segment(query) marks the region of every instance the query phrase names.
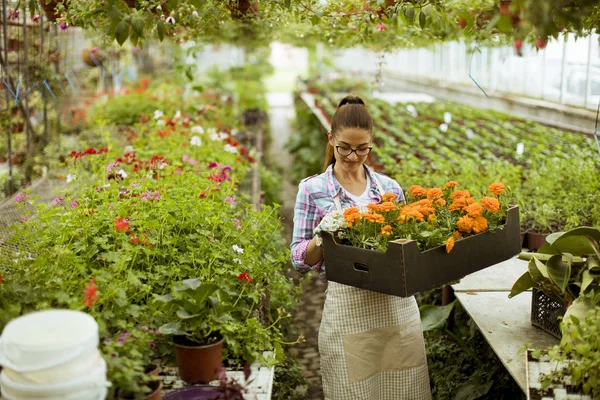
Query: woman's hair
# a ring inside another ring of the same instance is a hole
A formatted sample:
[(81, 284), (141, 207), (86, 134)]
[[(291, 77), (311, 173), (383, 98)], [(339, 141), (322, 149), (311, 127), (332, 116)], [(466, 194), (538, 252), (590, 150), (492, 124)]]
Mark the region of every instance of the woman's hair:
[[(335, 135), (335, 133), (347, 128), (357, 128), (367, 130), (371, 135), (373, 128), (373, 120), (363, 100), (359, 97), (350, 95), (345, 97), (341, 100), (335, 113), (332, 118), (331, 129), (332, 135)], [(334, 148), (328, 141), (327, 143), (324, 169), (326, 169), (335, 162), (334, 152)]]

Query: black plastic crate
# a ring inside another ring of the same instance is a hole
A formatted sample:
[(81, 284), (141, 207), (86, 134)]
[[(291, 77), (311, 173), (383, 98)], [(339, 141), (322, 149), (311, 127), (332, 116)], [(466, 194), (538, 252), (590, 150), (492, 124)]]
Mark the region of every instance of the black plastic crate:
[(567, 307), (563, 300), (557, 300), (548, 296), (541, 290), (535, 287), (532, 290), (531, 324), (542, 329), (556, 338), (561, 339), (562, 335), (560, 327), (560, 318), (564, 317)]

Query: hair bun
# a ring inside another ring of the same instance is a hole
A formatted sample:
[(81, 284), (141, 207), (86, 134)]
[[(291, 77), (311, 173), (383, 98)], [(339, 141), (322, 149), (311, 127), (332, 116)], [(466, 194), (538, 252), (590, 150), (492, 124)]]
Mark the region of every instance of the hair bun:
[(356, 104), (365, 105), (364, 101), (359, 97), (358, 96), (354, 96), (348, 95), (350, 96), (347, 96), (341, 100), (338, 106), (338, 108), (344, 105), (349, 104)]

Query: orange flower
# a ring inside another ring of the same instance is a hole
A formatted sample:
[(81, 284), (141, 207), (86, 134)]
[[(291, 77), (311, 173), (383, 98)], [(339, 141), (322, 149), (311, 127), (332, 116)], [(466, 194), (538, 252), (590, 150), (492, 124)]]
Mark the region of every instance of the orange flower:
[(476, 202), (473, 202), (473, 203), (464, 208), (464, 211), (469, 214), (468, 215), (472, 217), (476, 217), (481, 215), (483, 211), (483, 209), (482, 205)]
[(427, 206), (417, 206), (413, 208), (422, 214), (425, 215), (427, 215), (433, 213), (435, 213), (435, 209), (433, 207)]
[(428, 207), (432, 207), (432, 201), (428, 199), (424, 199), (417, 201), (410, 204), (408, 205), (412, 207), (423, 206)]
[(385, 223), (385, 219), (381, 214), (375, 213), (364, 213), (360, 215), (369, 221), (376, 223), (381, 223), (381, 224)]
[(498, 195), (500, 195), (504, 193), (505, 191), (505, 186), (503, 183), (499, 182), (495, 182), (488, 187), (488, 191), (493, 194)]
[(445, 206), (447, 203), (445, 199), (441, 198), (440, 198), (436, 200), (435, 200), (434, 204), (438, 206)]
[(376, 212), (380, 210), (380, 206), (379, 204), (371, 203), (367, 205), (367, 208), (372, 212)]
[(401, 223), (406, 223), (407, 218), (411, 217), (415, 219), (419, 222), (423, 222), (424, 220), (424, 216), (420, 211), (409, 206), (405, 206), (407, 207), (402, 208), (401, 213), (398, 219)]
[(461, 197), (456, 199), (455, 199), (453, 203), (448, 207), (448, 210), (452, 211), (459, 210), (467, 206), (466, 201), (467, 200), (463, 197)]
[(397, 205), (390, 201), (386, 201), (388, 202), (381, 203), (379, 206), (379, 211), (382, 212), (386, 212), (393, 211), (397, 210)]
[(450, 181), (446, 183), (445, 188), (446, 189), (453, 188), (459, 186), (459, 183), (455, 181)]
[(470, 233), (473, 229), (473, 227), (475, 220), (467, 215), (466, 215), (462, 217), (457, 221), (457, 225), (459, 229), (459, 231), (467, 233)]
[(397, 196), (395, 194), (391, 193), (385, 193), (384, 195), (383, 193), (382, 200), (384, 202), (392, 202), (396, 200), (397, 198)]
[(478, 216), (474, 218), (473, 228), (473, 232), (478, 233), (485, 231), (488, 227), (488, 223), (486, 219), (482, 216)]
[(467, 198), (471, 196), (469, 191), (465, 190), (456, 190), (451, 194), (451, 198), (453, 199), (457, 199), (462, 197)]
[(437, 188), (432, 188), (427, 190), (427, 198), (431, 200), (442, 197), (443, 195), (443, 193), (441, 189)]
[(481, 203), (488, 211), (492, 213), (496, 213), (499, 209), (500, 205), (499, 201), (495, 198), (486, 196), (481, 199)]
[(421, 197), (425, 197), (427, 194), (427, 190), (424, 188), (418, 185), (412, 185), (408, 190), (411, 195), (412, 196), (416, 198)]
[(454, 240), (458, 240), (462, 238), (462, 236), (459, 231), (455, 231), (453, 237), (456, 239)]
[(446, 242), (446, 252), (448, 253), (453, 249), (455, 242), (454, 238), (453, 237), (449, 237)]
[(343, 213), (344, 217), (346, 217), (346, 215), (353, 214), (358, 212), (358, 208), (354, 207), (349, 208), (345, 209)]
[(349, 214), (344, 213), (344, 218), (350, 228), (351, 227), (355, 224), (355, 222), (361, 219), (361, 214), (357, 211), (353, 213), (347, 213)]
[(86, 284), (85, 288), (84, 289), (84, 299), (83, 301), (85, 305), (89, 308), (91, 308), (98, 298), (97, 291), (96, 282), (95, 278), (92, 278), (90, 282)]
[(428, 217), (428, 222), (429, 222), (433, 225), (437, 219), (436, 215), (434, 214), (430, 214)]
[(476, 199), (471, 197), (467, 197), (466, 199), (465, 197), (465, 201), (467, 205), (469, 205), (475, 203), (476, 203)]
[(388, 236), (392, 234), (392, 227), (389, 225), (385, 225), (387, 226), (382, 227), (380, 232), (381, 236)]

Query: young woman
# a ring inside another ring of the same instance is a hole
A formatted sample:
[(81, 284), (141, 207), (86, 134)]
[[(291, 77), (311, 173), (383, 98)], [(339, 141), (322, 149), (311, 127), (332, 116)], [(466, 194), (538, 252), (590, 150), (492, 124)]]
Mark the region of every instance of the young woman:
[[(361, 289), (329, 281), (318, 340), (325, 400), (410, 400), (431, 399), (428, 372), (419, 313), (415, 298), (402, 298)], [(326, 151), (325, 172), (305, 179), (300, 183), (295, 208), (292, 248), (292, 261), (295, 268), (303, 274), (311, 270), (324, 273), (323, 251), (313, 233), (324, 215), (332, 211), (379, 202), (383, 193), (394, 193), (400, 201), (404, 200), (402, 189), (392, 178), (373, 172), (365, 163), (373, 143), (373, 120), (362, 99), (348, 95), (341, 101), (333, 118)]]

